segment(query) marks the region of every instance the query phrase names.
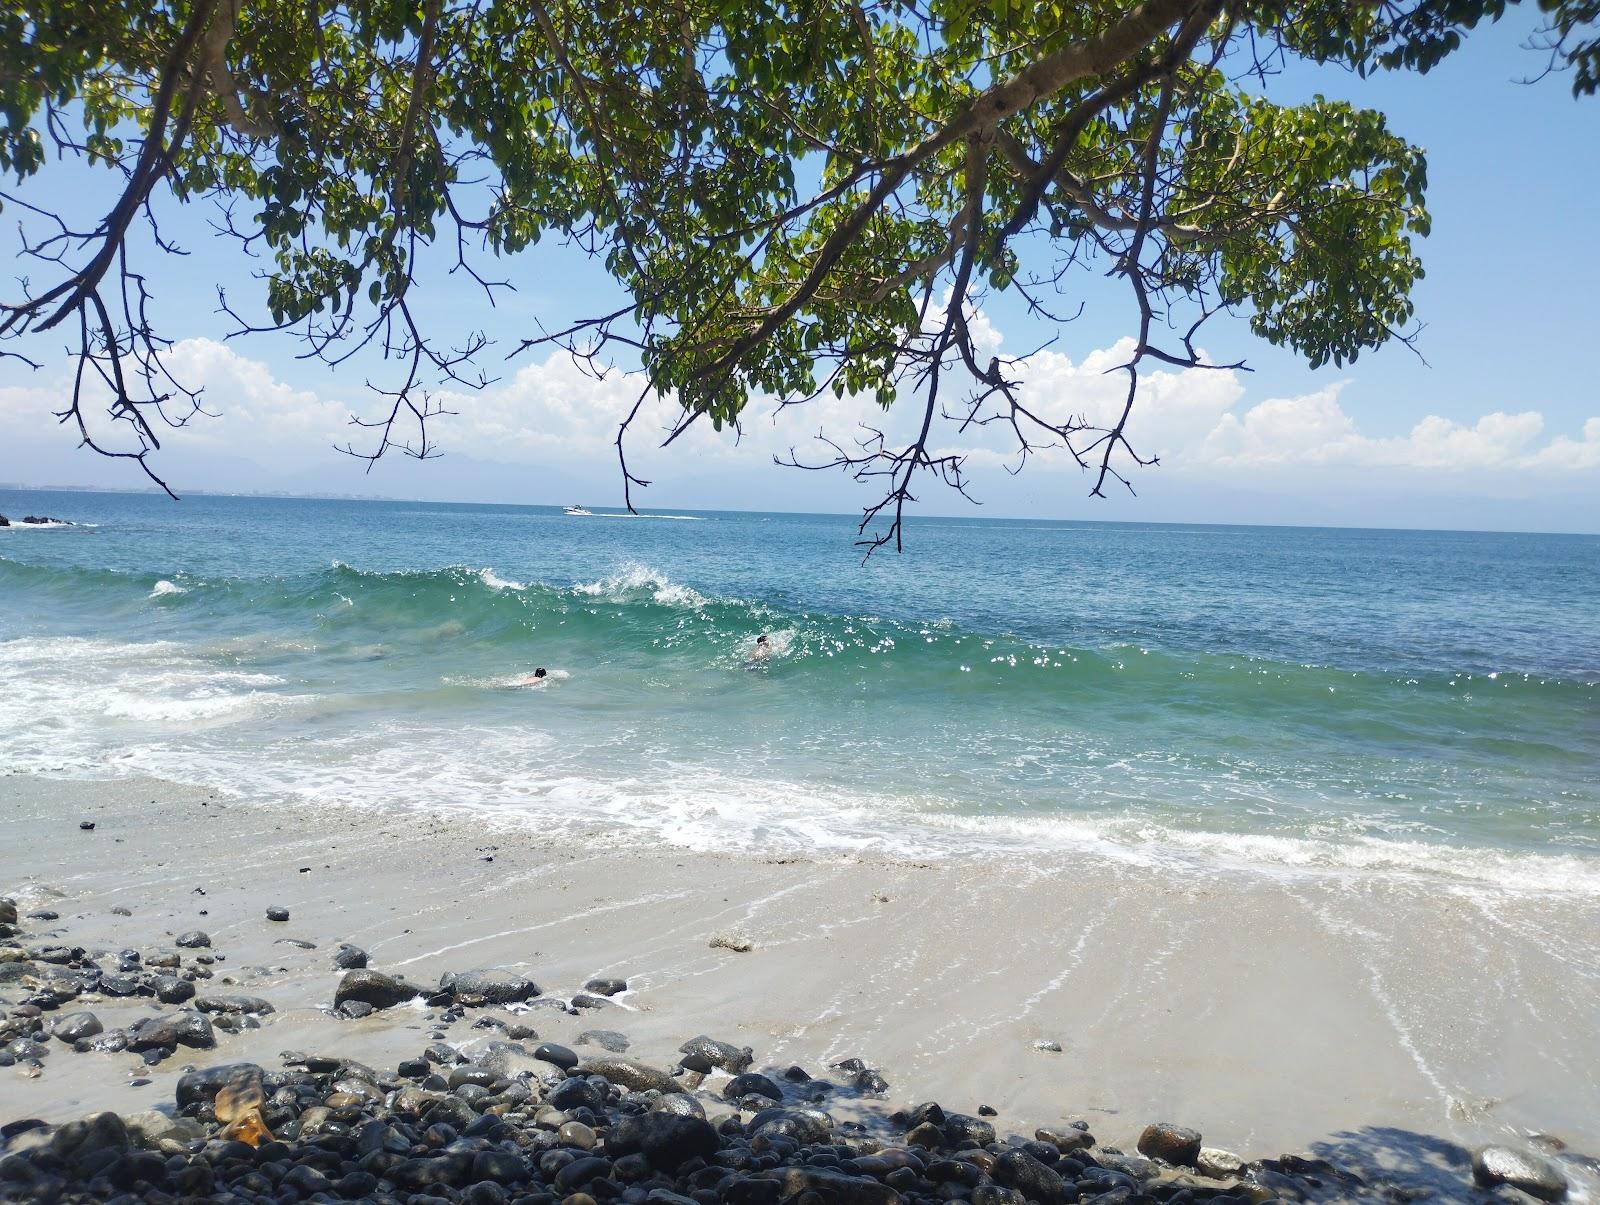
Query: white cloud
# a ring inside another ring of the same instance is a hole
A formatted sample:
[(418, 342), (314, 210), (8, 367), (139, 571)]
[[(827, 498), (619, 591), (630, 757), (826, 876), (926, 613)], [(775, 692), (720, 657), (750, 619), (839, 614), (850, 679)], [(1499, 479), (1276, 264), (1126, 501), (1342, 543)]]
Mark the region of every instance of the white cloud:
[(1374, 437), (1363, 434), (1338, 400), (1348, 383), (1342, 382), (1304, 396), (1266, 400), (1238, 414), (1225, 413), (1195, 451), (1196, 461), (1234, 469), (1299, 464), (1376, 466), (1450, 472), (1481, 469), (1522, 470), (1540, 467), (1577, 470), (1600, 466), (1600, 419), (1590, 419), (1581, 442), (1562, 435), (1542, 447), (1535, 442), (1544, 430), (1546, 420), (1538, 411), (1492, 412), (1467, 425), (1439, 415), (1427, 415), (1402, 436)]
[[(1559, 484), (1600, 468), (1600, 416), (1588, 420), (1580, 434), (1548, 433), (1539, 411), (1496, 411), (1467, 422), (1432, 414), (1401, 435), (1369, 435), (1343, 403), (1350, 383), (1337, 383), (1309, 393), (1246, 404), (1244, 377), (1231, 370), (1146, 368), (1128, 433), (1138, 452), (1195, 475), (1226, 475), (1232, 484), (1251, 474), (1315, 465), (1330, 470), (1383, 467), (1435, 478), (1486, 470)], [(617, 426), (639, 397), (640, 379), (617, 372), (598, 378), (559, 353), (520, 366), (510, 377), (478, 394), (442, 394), (453, 414), (434, 421), (430, 434), (447, 454), (532, 466), (610, 468)], [(207, 406), (222, 413), (169, 437), (169, 443), (202, 452), (227, 451), (265, 465), (299, 468), (340, 463), (332, 446), (363, 435), (347, 425), (352, 404), (370, 414), (370, 395), (294, 388), (275, 378), (270, 366), (214, 341), (195, 338), (175, 345), (170, 363), (181, 380), (204, 385)], [(884, 415), (867, 399), (828, 396), (789, 410), (753, 405), (739, 441), (701, 421), (667, 453), (655, 448), (678, 415), (672, 403), (651, 397), (641, 412), (629, 448), (646, 476), (655, 471), (683, 479), (711, 464), (755, 469), (792, 449), (827, 458), (812, 441), (819, 429), (843, 443), (857, 436), (862, 420), (884, 428), (890, 440), (907, 439), (920, 416), (915, 405), (899, 405)], [(1049, 348), (1009, 371), (1023, 381), (1030, 405), (1058, 420), (1077, 414), (1098, 425), (1114, 421), (1124, 404), (1127, 377), (1117, 370), (1131, 353), (1132, 341), (1124, 340), (1076, 360)], [(50, 430), (67, 382), (28, 382), (0, 385), (0, 429), (42, 435)], [(958, 443), (974, 470), (1015, 463), (1015, 448), (999, 428), (973, 429), (958, 437), (951, 427), (942, 442)], [(1002, 336), (980, 312), (971, 320), (985, 350), (998, 350)], [(1038, 472), (1066, 462), (1059, 453), (1037, 466)]]

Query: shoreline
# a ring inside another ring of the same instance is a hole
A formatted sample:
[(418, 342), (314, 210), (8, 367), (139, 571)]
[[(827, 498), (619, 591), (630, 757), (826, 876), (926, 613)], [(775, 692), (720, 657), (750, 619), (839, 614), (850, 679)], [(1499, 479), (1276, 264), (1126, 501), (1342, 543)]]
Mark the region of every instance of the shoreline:
[[(1102, 1142), (1130, 1150), (1146, 1123), (1167, 1120), (1201, 1129), (1208, 1144), (1254, 1156), (1299, 1150), (1340, 1163), (1402, 1161), (1434, 1137), (1467, 1147), (1548, 1131), (1578, 1150), (1600, 1151), (1600, 1041), (1591, 1000), (1600, 969), (1600, 902), (1581, 896), (1493, 896), (1375, 879), (1176, 876), (1072, 853), (976, 862), (712, 853), (475, 824), (456, 811), (438, 815), (269, 805), (151, 780), (71, 781), (0, 775), (0, 894), (61, 917), (29, 925), (91, 949), (152, 948), (199, 927), (227, 954), (212, 989), (268, 998), (276, 1010), (253, 1028), (133, 1076), (136, 1055), (54, 1051), (37, 1080), (0, 1070), (0, 1123), (26, 1116), (61, 1122), (103, 1109), (134, 1113), (171, 1100), (178, 1065), (252, 1061), (276, 1069), (281, 1050), (329, 1050), (382, 1067), (415, 1055), (425, 1040), (422, 1012), (408, 1006), (351, 1022), (324, 1014), (338, 979), (329, 959), (341, 940), (368, 950), (373, 968), (431, 986), (443, 973), (498, 966), (532, 978), (549, 998), (568, 998), (594, 976), (626, 977), (628, 993), (579, 1017), (541, 1006), (526, 1015), (543, 1039), (571, 1045), (583, 1029), (620, 1029), (632, 1056), (666, 1067), (685, 1038), (704, 1032), (754, 1049), (758, 1066), (822, 1068), (852, 1057), (883, 1073), (895, 1106), (933, 1099), (967, 1114), (991, 1106), (997, 1127), (1022, 1133), (1086, 1119)], [(88, 1004), (109, 1027), (147, 1002)], [(482, 1042), (470, 1016), (450, 1030), (449, 1041)], [(718, 934), (751, 941), (749, 953), (710, 947)], [(288, 923), (265, 921), (266, 907), (288, 907)]]

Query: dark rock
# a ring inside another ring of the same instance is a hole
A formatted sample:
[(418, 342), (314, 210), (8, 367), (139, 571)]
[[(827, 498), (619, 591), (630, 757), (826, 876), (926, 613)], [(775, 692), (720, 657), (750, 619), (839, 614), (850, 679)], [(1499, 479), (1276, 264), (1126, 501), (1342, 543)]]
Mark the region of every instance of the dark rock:
[(344, 1016), (350, 1019), (359, 1019), (371, 1015), (375, 1010), (373, 1005), (364, 1001), (356, 1000), (347, 1000), (339, 1006), (338, 1011)]
[(1035, 1130), (1035, 1139), (1052, 1145), (1064, 1154), (1094, 1146), (1095, 1140), (1093, 1135), (1084, 1130), (1070, 1126), (1063, 1130), (1043, 1128)]
[(822, 1110), (797, 1107), (762, 1109), (751, 1120), (749, 1130), (752, 1135), (762, 1134), (769, 1138), (782, 1136), (793, 1139), (802, 1146), (830, 1141), (834, 1120)]
[(17, 906), (14, 901), (8, 898), (0, 898), (0, 924), (16, 925), (18, 918)]
[(130, 1139), (122, 1119), (115, 1113), (103, 1112), (58, 1127), (52, 1135), (48, 1147), (49, 1154), (63, 1162), (68, 1170), (78, 1178), (89, 1179), (107, 1168), (130, 1149)]
[(605, 1095), (603, 1091), (587, 1079), (581, 1077), (564, 1080), (546, 1094), (546, 1102), (550, 1107), (566, 1112), (581, 1108), (587, 1108), (597, 1112), (605, 1107)]
[(351, 970), (367, 968), (368, 963), (368, 956), (367, 952), (355, 946), (347, 944), (341, 944), (333, 959), (334, 965), (337, 969)]
[(609, 1052), (619, 1054), (627, 1051), (630, 1044), (628, 1038), (620, 1032), (609, 1030), (588, 1030), (580, 1033), (575, 1040), (577, 1045), (596, 1045)]
[(52, 1022), (50, 1029), (51, 1035), (68, 1044), (84, 1039), (91, 1038), (103, 1032), (103, 1025), (93, 1013), (85, 1011), (61, 1015)]
[(243, 1090), (259, 1090), (262, 1086), (262, 1068), (253, 1063), (225, 1063), (217, 1067), (203, 1067), (198, 1071), (187, 1071), (179, 1077), (176, 1097), (180, 1111), (196, 1104), (210, 1104), (219, 1092), (230, 1083)]
[(784, 1198), (795, 1197), (813, 1192), (826, 1205), (900, 1205), (902, 1198), (894, 1188), (871, 1178), (852, 1176), (833, 1170), (815, 1167), (787, 1167), (764, 1173), (767, 1177), (777, 1180), (782, 1187)]
[(486, 1088), (491, 1087), (502, 1078), (494, 1071), (487, 1068), (471, 1064), (462, 1064), (453, 1068), (447, 1078), (448, 1087), (452, 1090), (468, 1084)]
[(274, 1007), (264, 999), (240, 995), (222, 995), (202, 997), (194, 1001), (194, 1008), (203, 1013), (218, 1013), (266, 1015), (275, 1012)]
[(972, 1205), (1026, 1205), (1026, 1198), (1015, 1189), (991, 1184), (975, 1186), (971, 1194)]
[(125, 1030), (113, 1029), (90, 1040), (89, 1049), (96, 1052), (118, 1053), (126, 1050), (128, 1046), (128, 1036)]
[(174, 943), (181, 948), (210, 948), (211, 940), (208, 934), (199, 930), (192, 930), (179, 935)]
[(1182, 1166), (1194, 1166), (1202, 1144), (1202, 1136), (1198, 1131), (1166, 1123), (1154, 1123), (1145, 1128), (1138, 1139), (1137, 1148), (1140, 1153), (1150, 1158), (1162, 1160), (1170, 1164)]
[(367, 969), (358, 969), (347, 972), (341, 979), (334, 996), (335, 1009), (347, 1001), (356, 1001), (370, 1005), (374, 1008), (390, 1008), (406, 1002), (421, 994), (421, 989), (400, 979)]
[(876, 1069), (864, 1069), (856, 1074), (853, 1081), (856, 1088), (860, 1091), (870, 1095), (881, 1096), (886, 1094), (889, 1090), (890, 1086), (888, 1082)]
[(533, 1052), (533, 1058), (552, 1064), (564, 1070), (570, 1070), (578, 1065), (579, 1059), (578, 1055), (567, 1047), (553, 1043), (541, 1043)]
[(762, 1096), (775, 1101), (780, 1101), (784, 1098), (781, 1089), (771, 1078), (759, 1073), (744, 1073), (734, 1077), (723, 1089), (724, 1099), (735, 1101), (745, 1096), (754, 1095)]
[(951, 1113), (946, 1115), (942, 1128), (945, 1138), (953, 1147), (960, 1148), (964, 1146), (977, 1147), (985, 1146), (995, 1141), (995, 1131), (992, 1124), (984, 1120), (967, 1115)]
[(586, 1060), (579, 1064), (578, 1071), (585, 1075), (598, 1075), (610, 1082), (635, 1092), (654, 1091), (665, 1093), (681, 1092), (683, 1088), (665, 1071), (630, 1059), (603, 1056)]
[(145, 985), (136, 975), (102, 975), (97, 988), (101, 994), (114, 997), (131, 997), (139, 994)]
[(609, 1006), (611, 1002), (608, 998), (583, 992), (572, 995), (570, 1003), (575, 1009), (597, 1009)]
[(200, 1012), (184, 1010), (175, 1013), (143, 1021), (129, 1028), (128, 1048), (136, 1052), (163, 1049), (170, 1050), (179, 1045), (206, 1050), (216, 1045), (216, 1041), (211, 1022)]
[(1007, 1150), (996, 1158), (992, 1174), (995, 1181), (1020, 1192), (1028, 1199), (1044, 1205), (1063, 1205), (1066, 1199), (1065, 1185), (1060, 1174), (1023, 1150)]
[(1472, 1163), (1474, 1179), (1485, 1187), (1507, 1184), (1541, 1200), (1558, 1201), (1565, 1199), (1569, 1190), (1567, 1179), (1552, 1162), (1536, 1154), (1504, 1146), (1490, 1145), (1473, 1152)]
[(753, 1053), (750, 1047), (739, 1048), (701, 1034), (684, 1043), (679, 1049), (681, 1054), (699, 1056), (712, 1066), (736, 1075), (748, 1069), (753, 1061)]
[(555, 1177), (554, 1186), (558, 1191), (570, 1192), (585, 1185), (594, 1180), (607, 1176), (611, 1170), (611, 1160), (599, 1157), (585, 1157), (576, 1159), (562, 1167)]
[(287, 922), (290, 918), (290, 912), (288, 908), (281, 906), (269, 906), (266, 910), (266, 917), (269, 921), (278, 922)]
[(158, 1000), (168, 1004), (181, 1004), (193, 998), (197, 992), (193, 983), (176, 975), (159, 975), (153, 977), (148, 981)]
[(686, 1092), (658, 1095), (650, 1104), (650, 1112), (665, 1112), (705, 1119), (704, 1108), (694, 1096)]
[(479, 1152), (474, 1158), (472, 1169), (473, 1179), (477, 1181), (493, 1181), (500, 1184), (519, 1184), (529, 1179), (528, 1169), (523, 1160), (514, 1155), (501, 1151), (489, 1150)]
[(329, 1191), (333, 1185), (323, 1173), (308, 1165), (300, 1164), (288, 1170), (279, 1183), (280, 1189), (292, 1189), (306, 1197), (316, 1193)]
[(586, 990), (603, 996), (610, 997), (620, 994), (628, 989), (626, 980), (618, 978), (594, 978), (583, 984)]
[(440, 978), (439, 991), (449, 993), (457, 998), (474, 997), (495, 1005), (523, 1002), (540, 994), (540, 988), (531, 981), (513, 972), (495, 969), (482, 969), (455, 973), (447, 973)]
[[(435, 1186), (448, 1186), (460, 1184), (470, 1172), (474, 1156), (465, 1152), (435, 1153), (432, 1157), (406, 1159), (388, 1172), (386, 1177), (409, 1189), (422, 1189)], [(415, 1202), (418, 1198), (414, 1193), (409, 1198)]]
[(703, 1119), (664, 1112), (652, 1112), (624, 1118), (612, 1127), (607, 1138), (607, 1150), (616, 1156), (642, 1152), (658, 1169), (675, 1170), (690, 1159), (708, 1158), (719, 1149), (719, 1138), (714, 1128)]

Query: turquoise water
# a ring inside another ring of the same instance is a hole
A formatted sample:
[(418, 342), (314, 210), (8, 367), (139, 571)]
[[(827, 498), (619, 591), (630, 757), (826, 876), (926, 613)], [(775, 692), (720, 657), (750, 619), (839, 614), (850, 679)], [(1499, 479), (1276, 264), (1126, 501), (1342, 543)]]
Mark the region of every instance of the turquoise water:
[[(910, 552), (860, 563), (849, 518), (758, 514), (571, 518), (547, 508), (192, 497), (176, 505), (152, 495), (0, 493), (0, 514), (58, 514), (84, 527), (0, 531), (0, 767), (62, 775), (141, 774), (334, 805), (470, 809), (554, 831), (601, 821), (693, 847), (871, 849), (927, 856), (1081, 846), (1113, 857), (1190, 866), (1430, 875), (1508, 887), (1600, 891), (1600, 537), (922, 519), (910, 528)], [(746, 659), (763, 632), (777, 651), (756, 669)], [(549, 686), (518, 685), (536, 665), (553, 671)]]

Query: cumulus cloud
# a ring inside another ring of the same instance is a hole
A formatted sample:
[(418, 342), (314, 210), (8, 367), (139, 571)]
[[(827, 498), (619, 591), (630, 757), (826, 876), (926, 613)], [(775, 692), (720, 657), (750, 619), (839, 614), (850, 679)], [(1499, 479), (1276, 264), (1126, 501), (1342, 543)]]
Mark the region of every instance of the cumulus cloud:
[(1300, 464), (1377, 466), (1432, 471), (1559, 469), (1578, 470), (1600, 466), (1600, 418), (1587, 421), (1582, 440), (1560, 435), (1542, 446), (1538, 442), (1546, 424), (1540, 411), (1492, 412), (1468, 425), (1440, 415), (1427, 415), (1402, 436), (1374, 437), (1363, 434), (1339, 401), (1346, 381), (1300, 397), (1269, 399), (1238, 413), (1225, 413), (1195, 450), (1196, 462), (1235, 469)]
[[(1248, 402), (1244, 377), (1230, 370), (1162, 368), (1142, 373), (1140, 393), (1128, 433), (1138, 451), (1191, 474), (1227, 474), (1229, 479), (1293, 466), (1379, 467), (1437, 476), (1484, 470), (1563, 479), (1600, 469), (1600, 417), (1590, 418), (1578, 434), (1547, 432), (1545, 416), (1535, 410), (1499, 410), (1467, 421), (1431, 414), (1401, 434), (1368, 434), (1344, 404), (1348, 381), (1299, 395)], [(598, 378), (561, 353), (521, 365), (511, 376), (480, 393), (440, 395), (453, 414), (435, 420), (429, 433), (448, 454), (537, 466), (609, 463), (618, 424), (639, 399), (640, 380), (616, 371)], [(224, 450), (268, 465), (334, 464), (333, 445), (362, 436), (348, 425), (352, 408), (371, 407), (364, 391), (295, 388), (278, 379), (269, 365), (209, 339), (177, 343), (170, 360), (179, 378), (205, 385), (206, 402), (222, 417), (198, 421), (170, 441), (195, 451)], [(654, 449), (679, 414), (670, 400), (648, 397), (635, 428), (634, 452), (644, 468), (736, 462), (749, 469), (796, 449), (804, 460), (819, 429), (844, 443), (868, 420), (894, 441), (908, 438), (921, 416), (908, 404), (882, 414), (869, 400), (827, 397), (789, 409), (757, 404), (747, 416), (738, 439), (701, 421), (666, 454)], [(1113, 422), (1124, 404), (1127, 377), (1115, 370), (1128, 359), (1133, 343), (1126, 339), (1076, 360), (1051, 348), (1014, 367), (1033, 405), (1058, 419), (1077, 414), (1096, 425)], [(67, 384), (0, 383), (0, 428), (43, 434)], [(956, 438), (953, 427), (946, 435), (977, 469), (1015, 462), (1015, 449), (1000, 429), (972, 429)], [(972, 320), (985, 352), (1001, 348), (1002, 336), (980, 312)], [(1051, 456), (1036, 468), (1049, 473)]]

